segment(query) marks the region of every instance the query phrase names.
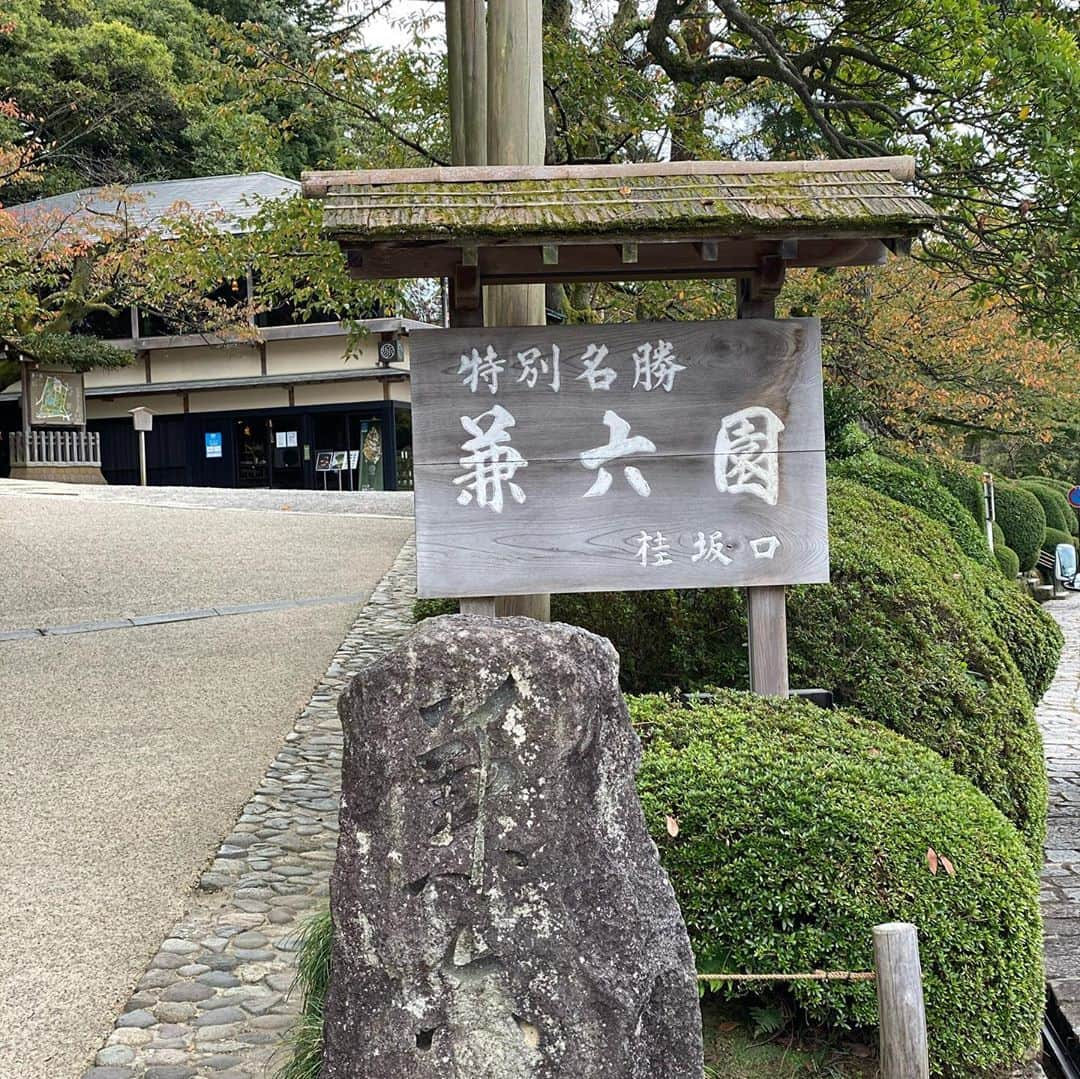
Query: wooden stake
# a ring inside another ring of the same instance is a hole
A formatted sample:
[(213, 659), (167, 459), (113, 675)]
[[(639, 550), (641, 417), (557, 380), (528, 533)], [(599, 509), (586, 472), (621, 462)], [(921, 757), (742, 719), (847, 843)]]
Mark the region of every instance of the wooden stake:
[(927, 1031), (923, 995), (921, 968), (916, 927), (908, 923), (889, 923), (873, 927), (873, 934), (879, 1013), (881, 1079), (929, 1079)]

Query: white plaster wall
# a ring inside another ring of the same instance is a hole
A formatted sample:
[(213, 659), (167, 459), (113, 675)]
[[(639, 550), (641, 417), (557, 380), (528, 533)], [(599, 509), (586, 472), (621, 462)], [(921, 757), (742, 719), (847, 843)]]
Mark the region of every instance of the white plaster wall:
[(109, 399), (87, 398), (87, 419), (130, 418), (129, 410), (139, 406), (150, 408), (156, 414), (174, 414), (183, 412), (183, 404), (181, 395), (160, 394), (154, 395), (125, 396), (121, 398)]
[(261, 372), (261, 363), (258, 349), (251, 346), (228, 345), (219, 347), (205, 346), (152, 350), (150, 354), (151, 380), (156, 383), (164, 382), (259, 376)]

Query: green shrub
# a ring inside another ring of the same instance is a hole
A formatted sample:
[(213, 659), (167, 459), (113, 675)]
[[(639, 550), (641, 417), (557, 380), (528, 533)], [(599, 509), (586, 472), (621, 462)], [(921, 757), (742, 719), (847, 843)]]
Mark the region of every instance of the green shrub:
[(997, 479), (995, 483), (995, 511), (996, 519), (1005, 536), (1007, 545), (1016, 552), (1022, 572), (1027, 572), (1034, 568), (1045, 535), (1046, 519), (1042, 506), (1034, 494), (1015, 484)]
[[(631, 713), (643, 742), (643, 764), (637, 782), (649, 826), (679, 899), (701, 971), (755, 972), (871, 969), (871, 926), (891, 919), (910, 920), (919, 927), (934, 1071), (959, 1075), (1017, 1060), (1035, 1043), (1042, 1007), (1041, 929), (1037, 901), (1037, 882), (1014, 830), (989, 803), (934, 755), (851, 713), (821, 711), (801, 701), (781, 702), (724, 691), (710, 705), (685, 708), (658, 697), (630, 699)], [(325, 911), (310, 924), (298, 955), (302, 1012), (292, 1058), (278, 1079), (318, 1079), (332, 926)], [(813, 1018), (845, 1025), (876, 1023), (875, 989), (866, 983), (792, 983), (796, 998)], [(949, 859), (954, 870), (928, 871), (929, 848)], [(679, 836), (673, 840), (666, 830), (668, 814), (679, 820)]]
[(1000, 544), (995, 543), (994, 554), (1003, 576), (1011, 580), (1015, 579), (1019, 573), (1019, 559), (1015, 552), (1005, 544), (1003, 539)]
[[(647, 819), (678, 897), (701, 970), (751, 972), (872, 969), (871, 927), (886, 920), (912, 921), (919, 929), (933, 1072), (959, 1076), (1018, 1061), (1036, 1044), (1043, 1005), (1042, 939), (1036, 875), (1014, 830), (986, 799), (929, 752), (852, 713), (826, 713), (802, 702), (780, 702), (726, 691), (708, 706), (682, 707), (658, 696), (629, 701), (645, 752), (638, 784)], [(876, 1022), (875, 988), (865, 983), (797, 982), (790, 989), (812, 1018), (845, 1025)], [(927, 863), (930, 848), (951, 861), (932, 875)], [(664, 831), (668, 814), (680, 823), (676, 840)]]
[[(626, 693), (639, 693), (698, 688), (715, 684), (745, 686), (747, 682), (746, 618), (741, 592), (731, 589), (710, 589), (552, 595), (552, 620), (576, 625), (610, 639), (620, 654), (620, 684)], [(416, 620), (458, 610), (456, 601), (419, 600), (413, 608)]]
[(1050, 619), (993, 570), (965, 558), (944, 528), (918, 513), (854, 484), (835, 479), (830, 485), (831, 585), (792, 588), (789, 603), (789, 654), (793, 686), (821, 686), (833, 690), (838, 702), (937, 751), (984, 792), (1021, 831), (1037, 859), (1044, 832), (1047, 794), (1042, 747), (1028, 688), (1044, 681), (1043, 663), (1022, 674), (1016, 661), (1028, 662), (1027, 637), (1015, 660), (1002, 634), (1018, 635), (1011, 627), (1020, 612), (1036, 641), (1038, 654), (1056, 657), (1061, 635)]
[(939, 483), (949, 491), (968, 511), (974, 518), (982, 533), (985, 535), (986, 509), (982, 479), (982, 468), (963, 462), (948, 461), (935, 461), (932, 465), (933, 471)]
[[(1058, 623), (1041, 605), (1034, 601), (1017, 581), (1015, 572), (1008, 580), (993, 574), (987, 575), (984, 581), (986, 596), (985, 612), (996, 633), (1002, 638), (1025, 683), (1032, 702), (1037, 704), (1053, 680), (1060, 659), (1064, 638)], [(1001, 550), (1015, 562), (1015, 553), (1003, 546)]]
[(994, 563), (984, 534), (969, 511), (930, 474), (874, 454), (865, 454), (833, 463), (830, 467), (830, 475), (854, 480), (896, 501), (914, 507), (947, 527), (963, 552), (970, 557), (988, 566)]
[[(1034, 720), (1031, 695), (1040, 694), (1056, 666), (1062, 635), (1051, 618), (993, 569), (965, 558), (945, 528), (920, 513), (851, 482), (834, 478), (830, 483), (831, 584), (792, 588), (788, 600), (789, 657), (793, 686), (820, 686), (834, 691), (837, 701), (937, 751), (977, 786), (1021, 829), (1037, 858), (1045, 827), (1046, 781), (1040, 736)], [(622, 659), (621, 683), (627, 692), (748, 686), (745, 616), (741, 594), (731, 589), (552, 598), (553, 616), (611, 638)], [(418, 616), (442, 610), (418, 604)]]
[(1039, 501), (1044, 511), (1048, 528), (1071, 534), (1075, 529), (1076, 518), (1070, 507), (1066, 497), (1062, 493), (1043, 481), (1020, 480), (1018, 485), (1031, 492)]

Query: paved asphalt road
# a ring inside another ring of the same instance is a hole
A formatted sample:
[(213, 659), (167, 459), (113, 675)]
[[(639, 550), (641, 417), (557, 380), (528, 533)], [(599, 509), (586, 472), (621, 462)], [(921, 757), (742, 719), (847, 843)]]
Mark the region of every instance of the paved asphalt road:
[(276, 492), (124, 491), (20, 486), (0, 480), (0, 632), (214, 607), (351, 595), (354, 599), (138, 627), (0, 641), (0, 1079), (78, 1079), (168, 928), (181, 916), (186, 894), (272, 758), (366, 597), (412, 530), (411, 499), (405, 495), (339, 496)]

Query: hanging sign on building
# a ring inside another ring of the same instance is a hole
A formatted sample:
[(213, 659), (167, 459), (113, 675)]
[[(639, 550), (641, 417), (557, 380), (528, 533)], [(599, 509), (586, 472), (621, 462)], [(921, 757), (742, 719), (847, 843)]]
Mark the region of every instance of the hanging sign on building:
[(416, 333), (411, 348), (419, 595), (461, 597), (534, 593), (823, 583), (829, 575), (819, 321), (814, 319), (749, 320), (696, 323), (646, 323), (606, 326), (483, 328)]
[(85, 424), (85, 398), (83, 374), (60, 370), (31, 369), (30, 374), (30, 421), (33, 426), (81, 426)]

